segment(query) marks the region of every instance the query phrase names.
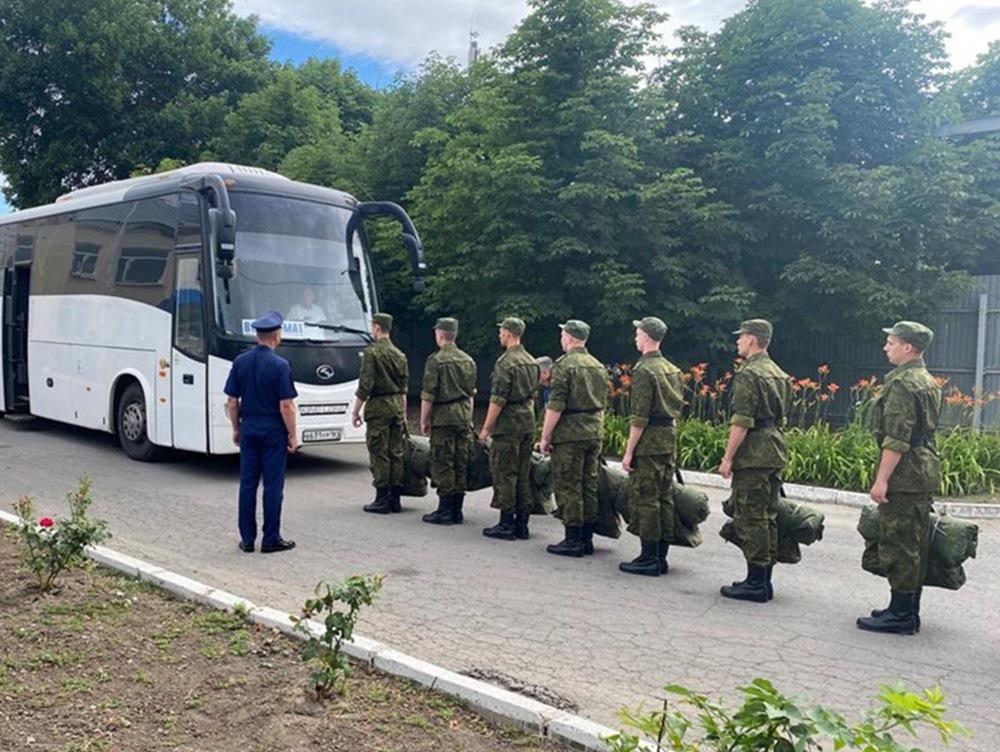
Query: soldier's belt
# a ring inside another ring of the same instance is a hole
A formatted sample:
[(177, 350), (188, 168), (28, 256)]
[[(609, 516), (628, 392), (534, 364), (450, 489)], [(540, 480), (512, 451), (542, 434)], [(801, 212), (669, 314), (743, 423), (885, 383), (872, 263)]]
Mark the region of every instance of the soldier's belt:
[(470, 399), (470, 396), (464, 395), (454, 399), (441, 401), (437, 401), (433, 402), (433, 406), (443, 406), (458, 403)]
[(929, 446), (933, 438), (933, 434), (925, 434), (917, 437), (911, 437), (910, 444), (911, 449)]
[(754, 427), (748, 430), (752, 431), (767, 428), (775, 427), (778, 424), (774, 418), (762, 418), (760, 419), (755, 419)]
[(675, 419), (671, 416), (652, 416), (648, 418), (648, 425), (653, 426), (675, 426)]
[(578, 409), (565, 409), (563, 412), (564, 415), (575, 414), (592, 414), (603, 411), (604, 408), (600, 408)]
[(403, 393), (402, 391), (397, 391), (395, 392), (382, 392), (374, 393), (374, 392), (370, 395), (372, 398), (377, 397), (384, 397), (397, 396)]

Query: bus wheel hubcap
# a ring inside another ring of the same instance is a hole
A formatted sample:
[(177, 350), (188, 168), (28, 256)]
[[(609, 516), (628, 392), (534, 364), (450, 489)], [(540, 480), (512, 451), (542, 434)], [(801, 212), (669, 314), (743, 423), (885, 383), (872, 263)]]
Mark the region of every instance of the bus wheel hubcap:
[(142, 440), (144, 433), (144, 424), (145, 422), (143, 406), (138, 402), (128, 403), (123, 412), (122, 426), (125, 437), (131, 441), (136, 442)]

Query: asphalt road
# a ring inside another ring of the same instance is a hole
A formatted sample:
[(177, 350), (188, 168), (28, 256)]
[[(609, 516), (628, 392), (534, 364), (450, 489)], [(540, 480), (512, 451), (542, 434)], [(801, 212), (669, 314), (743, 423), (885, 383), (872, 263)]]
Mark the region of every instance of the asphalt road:
[(236, 549), (237, 459), (183, 455), (158, 465), (130, 461), (107, 436), (43, 422), (29, 430), (0, 419), (0, 503), (7, 510), (19, 495), (30, 494), (44, 514), (65, 513), (63, 498), (83, 472), (93, 475), (96, 500), (92, 513), (109, 521), (114, 537), (107, 545), (263, 604), (295, 612), (317, 581), (373, 572), (388, 574), (376, 607), (365, 613), (358, 631), (408, 653), (455, 670), (494, 670), (563, 696), (588, 717), (614, 726), (617, 708), (656, 698), (664, 683), (678, 683), (715, 695), (735, 697), (734, 688), (760, 675), (807, 702), (821, 702), (854, 717), (870, 704), (880, 685), (902, 679), (913, 688), (942, 684), (954, 718), (974, 730), (975, 738), (951, 748), (993, 752), (1000, 729), (1000, 654), (999, 521), (981, 522), (979, 558), (968, 565), (969, 583), (958, 593), (931, 589), (924, 596), (922, 633), (914, 637), (875, 635), (856, 630), (854, 618), (888, 601), (886, 582), (860, 570), (861, 540), (855, 529), (857, 510), (827, 506), (825, 540), (805, 550), (803, 563), (775, 571), (776, 599), (769, 605), (729, 602), (718, 595), (719, 586), (743, 576), (740, 551), (719, 539), (722, 492), (711, 491), (713, 513), (703, 527), (706, 543), (696, 550), (672, 550), (670, 575), (657, 579), (619, 574), (617, 562), (637, 554), (637, 541), (626, 533), (620, 541), (597, 538), (598, 554), (580, 561), (547, 555), (543, 546), (560, 538), (561, 526), (555, 518), (533, 519), (531, 541), (507, 543), (483, 538), (481, 528), (496, 521), (487, 490), (467, 497), (464, 525), (445, 529), (421, 523), (420, 515), (433, 507), (433, 498), (404, 500), (405, 513), (386, 517), (364, 514), (359, 507), (372, 497), (363, 446), (310, 451), (292, 461), (287, 482), (283, 534), (299, 542), (296, 551), (277, 555), (243, 554)]

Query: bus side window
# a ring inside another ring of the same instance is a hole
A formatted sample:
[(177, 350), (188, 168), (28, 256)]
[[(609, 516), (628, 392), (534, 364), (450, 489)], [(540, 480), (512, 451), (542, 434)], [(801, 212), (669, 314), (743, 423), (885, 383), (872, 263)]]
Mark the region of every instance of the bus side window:
[(197, 195), (189, 191), (180, 193), (180, 208), (177, 227), (176, 246), (200, 246), (202, 241), (201, 234), (201, 209)]
[(205, 345), (203, 321), (203, 305), (202, 284), (200, 270), (200, 258), (196, 255), (180, 255), (177, 259), (176, 274), (174, 322), (175, 346), (191, 358), (202, 360), (205, 356)]

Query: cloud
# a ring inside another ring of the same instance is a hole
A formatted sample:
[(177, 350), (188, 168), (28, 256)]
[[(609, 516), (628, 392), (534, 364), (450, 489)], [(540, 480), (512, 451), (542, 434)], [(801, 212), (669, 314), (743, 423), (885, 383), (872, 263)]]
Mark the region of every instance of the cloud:
[[(234, 0), (235, 9), (242, 15), (257, 14), (267, 26), (288, 31), (310, 39), (328, 42), (347, 54), (368, 56), (388, 67), (412, 68), (433, 51), (465, 62), (471, 29), (478, 32), (481, 47), (486, 49), (500, 43), (526, 14), (528, 9), (526, 0), (370, 0), (363, 3), (323, 0)], [(947, 47), (954, 67), (962, 67), (973, 62), (978, 54), (985, 52), (990, 41), (1000, 37), (1000, 5), (997, 1), (959, 4), (952, 0), (913, 0), (910, 8), (927, 15), (928, 19), (942, 21), (951, 36)], [(745, 6), (744, 0), (656, 0), (654, 4), (671, 16), (663, 31), (669, 35), (682, 25), (697, 25), (709, 31), (715, 31), (722, 21)]]

